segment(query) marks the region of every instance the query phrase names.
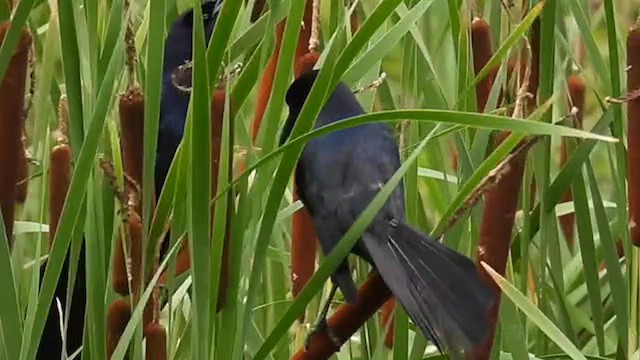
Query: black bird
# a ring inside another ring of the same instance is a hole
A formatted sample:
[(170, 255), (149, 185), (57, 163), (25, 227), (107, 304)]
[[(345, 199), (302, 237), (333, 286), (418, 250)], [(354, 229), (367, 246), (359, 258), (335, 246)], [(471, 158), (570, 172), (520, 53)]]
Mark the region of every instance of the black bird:
[[(176, 85), (187, 88), (191, 86), (191, 73), (187, 65), (183, 73), (176, 69), (192, 60), (192, 51), (193, 9), (184, 12), (173, 22), (165, 44), (160, 125), (158, 137), (157, 158), (155, 177), (156, 194), (159, 194), (172, 160), (183, 135), (190, 93), (178, 89)], [(37, 360), (46, 360), (60, 357), (63, 350), (60, 328), (60, 316), (55, 299), (59, 299), (64, 310), (69, 316), (66, 334), (66, 353), (70, 355), (78, 350), (83, 344), (83, 336), (86, 301), (86, 276), (85, 245), (83, 240), (78, 265), (71, 304), (67, 305), (66, 298), (68, 284), (69, 254), (66, 256), (60, 277), (56, 287), (54, 301), (50, 304), (50, 308), (36, 356)], [(214, 25), (222, 5), (222, 0), (212, 0), (202, 4), (206, 41), (210, 39)], [(45, 267), (42, 267), (40, 276), (42, 280)], [(82, 359), (81, 353), (76, 359)], [(162, 249), (166, 249), (166, 240), (164, 245)]]
[[(192, 42), (193, 30), (193, 10), (188, 10), (173, 22), (165, 43), (162, 90), (156, 166), (155, 171), (155, 182), (156, 194), (159, 195), (172, 161), (183, 136), (190, 97), (190, 92), (186, 90), (191, 88), (191, 69), (187, 64), (192, 61), (193, 46)], [(214, 0), (203, 3), (202, 7), (206, 42), (208, 43), (223, 3), (223, 0)]]
[[(488, 333), (487, 312), (493, 300), (492, 293), (479, 277), (475, 265), (471, 260), (418, 231), (405, 223), (405, 207), (403, 186), (399, 185), (359, 240), (352, 252), (368, 261), (379, 273), (421, 331), (442, 351), (458, 357), (484, 341)], [(310, 141), (305, 145), (295, 171), (295, 181), (298, 194), (314, 220), (319, 240), (324, 253), (330, 252), (375, 196), (400, 166), (399, 152), (390, 126), (385, 123), (371, 123), (333, 132)], [(365, 113), (348, 86), (340, 83), (326, 102), (315, 123), (315, 128)], [(290, 112), (279, 142), (283, 143), (288, 137), (318, 74), (316, 70), (305, 74), (293, 82), (285, 96)], [(354, 303), (358, 295), (346, 260), (332, 276), (334, 294), (336, 286), (340, 288), (347, 302)], [(326, 327), (326, 311), (317, 326)]]
[[(193, 10), (187, 10), (174, 21), (169, 32), (165, 43), (162, 88), (159, 127), (155, 169), (155, 193), (157, 199), (160, 194), (170, 167), (178, 147), (183, 138), (190, 97), (191, 80), (192, 73), (189, 65), (193, 57)], [(202, 9), (206, 42), (209, 42), (223, 2), (222, 0), (215, 0), (202, 3)], [(161, 246), (160, 253), (162, 257), (168, 251), (169, 235), (167, 235)]]

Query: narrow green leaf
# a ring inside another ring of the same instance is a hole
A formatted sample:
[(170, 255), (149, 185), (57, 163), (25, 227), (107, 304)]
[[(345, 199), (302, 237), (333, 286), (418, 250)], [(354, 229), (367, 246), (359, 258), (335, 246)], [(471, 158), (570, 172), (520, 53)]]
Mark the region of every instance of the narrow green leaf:
[(508, 298), (535, 324), (557, 345), (570, 356), (573, 360), (586, 360), (585, 356), (579, 350), (555, 325), (551, 320), (547, 317), (524, 295), (520, 291), (483, 261), (481, 264)]

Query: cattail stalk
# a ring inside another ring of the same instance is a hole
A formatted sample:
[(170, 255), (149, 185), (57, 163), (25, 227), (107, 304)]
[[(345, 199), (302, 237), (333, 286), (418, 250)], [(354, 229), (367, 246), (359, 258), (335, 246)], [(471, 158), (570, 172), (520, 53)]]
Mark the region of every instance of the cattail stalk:
[[(129, 286), (136, 302), (142, 285), (141, 268), (143, 225), (140, 217), (136, 211), (131, 210), (126, 218), (121, 232), (117, 239), (113, 263), (113, 287), (116, 292), (122, 295), (129, 295)], [(123, 238), (126, 239), (123, 244)]]
[[(527, 151), (520, 151), (513, 156), (494, 186), (486, 193), (477, 254), (477, 266), (480, 277), (495, 293), (494, 302), (489, 310), (488, 316), (490, 329), (485, 342), (473, 350), (473, 354), (467, 356), (472, 359), (488, 359), (490, 355), (499, 311), (501, 291), (481, 264), (485, 262), (501, 275), (505, 274), (515, 216), (518, 206), (518, 195), (520, 191), (524, 173)], [(513, 118), (522, 118), (526, 110), (527, 89), (529, 89), (530, 69), (526, 68), (523, 82), (517, 94)], [(509, 136), (511, 132), (502, 132), (496, 140), (498, 144), (503, 141)]]
[[(328, 320), (328, 326), (339, 339), (344, 343), (387, 301), (391, 298), (392, 294), (379, 274), (375, 273), (369, 277), (359, 289), (356, 303), (342, 305)], [(339, 350), (329, 337), (325, 331), (316, 334), (311, 338), (308, 348), (302, 348), (290, 359), (295, 360), (326, 360)]]
[[(628, 188), (630, 219), (631, 243), (636, 246), (640, 246), (640, 137), (640, 99), (636, 98), (628, 102)], [(636, 25), (630, 31), (628, 37), (627, 44), (628, 64), (629, 68), (627, 75), (628, 88), (630, 92), (636, 90), (640, 89), (640, 26)]]
[[(13, 241), (13, 229), (15, 205), (17, 194), (18, 171), (23, 148), (21, 139), (24, 119), (24, 105), (29, 54), (32, 39), (28, 30), (24, 29), (21, 34), (18, 44), (9, 64), (5, 75), (0, 84), (0, 174), (0, 207), (10, 247)], [(3, 41), (10, 26), (10, 22), (2, 22), (0, 26), (0, 45)]]
[[(578, 129), (582, 129), (585, 95), (585, 84), (582, 78), (576, 75), (572, 75), (568, 78), (569, 100), (569, 106), (577, 110), (573, 118), (575, 121), (573, 125)], [(564, 214), (559, 219), (560, 224), (570, 250), (574, 248), (575, 234), (574, 228), (575, 222), (575, 213)], [(561, 150), (561, 157), (560, 161), (561, 165), (566, 164), (569, 156), (569, 139), (562, 137)], [(561, 197), (561, 202), (571, 202), (573, 199), (571, 189), (567, 189)]]
[[(314, 273), (315, 268), (317, 236), (314, 222), (307, 210), (303, 208), (292, 215), (291, 270), (292, 294), (295, 299)], [(304, 17), (304, 21), (305, 25), (300, 33), (298, 41), (298, 50), (302, 49), (306, 44), (309, 51), (298, 57), (294, 67), (295, 78), (297, 78), (303, 74), (311, 71), (317, 62), (319, 56), (317, 49), (319, 42), (319, 27), (318, 0), (307, 0)], [(294, 183), (293, 190), (295, 202), (299, 199)], [(304, 319), (304, 313), (298, 319), (301, 323)]]

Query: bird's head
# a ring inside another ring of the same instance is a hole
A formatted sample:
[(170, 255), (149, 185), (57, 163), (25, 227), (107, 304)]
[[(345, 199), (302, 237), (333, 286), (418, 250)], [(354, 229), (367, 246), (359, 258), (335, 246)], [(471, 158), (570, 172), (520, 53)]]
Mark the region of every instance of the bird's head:
[[(181, 14), (172, 24), (169, 30), (165, 46), (165, 61), (164, 69), (165, 77), (169, 75), (179, 66), (192, 59), (193, 46), (192, 48), (194, 9), (189, 9)], [(205, 41), (209, 41), (223, 2), (222, 0), (208, 0), (201, 5), (203, 17), (203, 23), (205, 31)]]
[(286, 102), (290, 109), (290, 112), (299, 112), (303, 105), (317, 77), (319, 70), (313, 70), (303, 74), (299, 77), (292, 83), (287, 91), (286, 96)]

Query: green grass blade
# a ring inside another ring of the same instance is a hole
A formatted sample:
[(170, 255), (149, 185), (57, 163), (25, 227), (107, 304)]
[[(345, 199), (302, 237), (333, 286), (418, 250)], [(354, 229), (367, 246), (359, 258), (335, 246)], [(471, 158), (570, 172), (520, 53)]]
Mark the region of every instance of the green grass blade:
[(0, 271), (3, 275), (3, 280), (0, 289), (4, 295), (0, 297), (0, 321), (6, 353), (8, 359), (18, 359), (19, 357), (22, 340), (22, 324), (16, 291), (14, 274), (11, 261), (11, 253), (2, 214), (0, 210), (0, 242)]
[(551, 320), (547, 317), (528, 299), (503, 277), (484, 262), (482, 264), (485, 270), (486, 270), (503, 292), (505, 296), (511, 300), (518, 308), (526, 314), (528, 318), (540, 328), (545, 334), (574, 360), (586, 360), (585, 356), (579, 350), (554, 324)]

